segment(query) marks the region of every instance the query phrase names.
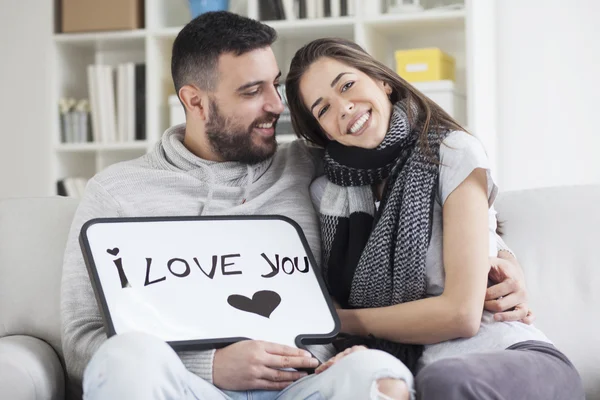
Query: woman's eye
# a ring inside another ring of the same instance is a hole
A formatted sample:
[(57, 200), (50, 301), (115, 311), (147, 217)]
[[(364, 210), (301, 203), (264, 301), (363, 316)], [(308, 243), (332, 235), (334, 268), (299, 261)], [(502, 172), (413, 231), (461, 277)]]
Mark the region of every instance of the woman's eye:
[(329, 105), (322, 107), (318, 114), (318, 118), (321, 118), (322, 114), (323, 116), (325, 112), (326, 112), (329, 107)]
[(348, 89), (353, 86), (354, 82), (352, 81), (350, 81), (343, 85), (343, 86), (341, 91), (344, 92)]

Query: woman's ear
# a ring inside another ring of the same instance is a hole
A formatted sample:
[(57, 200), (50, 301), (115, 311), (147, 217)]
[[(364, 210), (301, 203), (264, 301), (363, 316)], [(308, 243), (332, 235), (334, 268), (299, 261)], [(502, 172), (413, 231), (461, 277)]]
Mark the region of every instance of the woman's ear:
[(383, 88), (385, 92), (388, 96), (389, 97), (392, 93), (392, 88), (387, 82), (383, 82)]
[(205, 93), (195, 86), (191, 85), (186, 85), (181, 87), (178, 93), (180, 99), (183, 104), (186, 111), (186, 116), (192, 115), (197, 116), (204, 120), (208, 117), (207, 101)]

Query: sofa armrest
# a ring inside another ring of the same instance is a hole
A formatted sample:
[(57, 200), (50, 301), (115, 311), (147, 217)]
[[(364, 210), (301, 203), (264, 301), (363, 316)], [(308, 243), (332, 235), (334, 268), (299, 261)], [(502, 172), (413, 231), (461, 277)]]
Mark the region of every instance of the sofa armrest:
[(19, 336), (9, 336), (0, 338), (0, 399), (29, 400), (64, 400), (65, 378), (63, 368), (56, 353), (51, 346), (39, 339), (33, 337), (17, 335)]

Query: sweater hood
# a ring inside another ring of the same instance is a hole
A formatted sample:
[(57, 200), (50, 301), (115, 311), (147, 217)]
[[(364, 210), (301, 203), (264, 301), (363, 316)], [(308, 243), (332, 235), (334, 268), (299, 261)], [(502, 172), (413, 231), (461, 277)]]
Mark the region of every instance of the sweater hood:
[(251, 186), (266, 172), (273, 161), (272, 157), (259, 163), (251, 165), (239, 162), (226, 162), (208, 161), (197, 156), (185, 147), (183, 143), (185, 132), (185, 123), (170, 128), (164, 133), (161, 140), (155, 147), (153, 157), (160, 167), (189, 174), (193, 176), (203, 184), (207, 184), (209, 189), (208, 197), (202, 214), (206, 213), (215, 188), (219, 186), (237, 187), (244, 188), (243, 198), (246, 199)]

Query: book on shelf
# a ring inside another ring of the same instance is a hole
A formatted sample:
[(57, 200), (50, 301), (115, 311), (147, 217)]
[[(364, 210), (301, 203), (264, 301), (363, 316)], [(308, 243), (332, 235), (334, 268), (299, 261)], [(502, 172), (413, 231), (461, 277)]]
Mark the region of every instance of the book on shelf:
[(90, 112), (89, 101), (85, 99), (78, 100), (73, 98), (61, 98), (59, 102), (60, 128), (61, 142), (66, 143), (81, 143), (88, 142), (90, 139), (91, 130), (89, 122), (90, 118), (89, 117)]
[(96, 143), (123, 143), (146, 139), (145, 125), (146, 115), (146, 105), (145, 64), (123, 63), (116, 66), (104, 65), (88, 65), (87, 70), (87, 80), (91, 114), (91, 140)]
[(66, 196), (78, 198), (82, 197), (86, 187), (88, 180), (87, 178), (79, 177), (66, 177), (62, 179), (57, 181), (57, 194), (60, 196)]
[(354, 0), (259, 0), (259, 19), (264, 21), (279, 20), (313, 19), (331, 17), (337, 17), (355, 15), (354, 4)]
[(142, 141), (147, 139), (146, 132), (146, 68), (145, 64), (136, 64), (135, 69), (135, 98), (134, 102), (135, 106), (135, 110), (134, 114), (136, 117), (135, 124), (135, 140)]

